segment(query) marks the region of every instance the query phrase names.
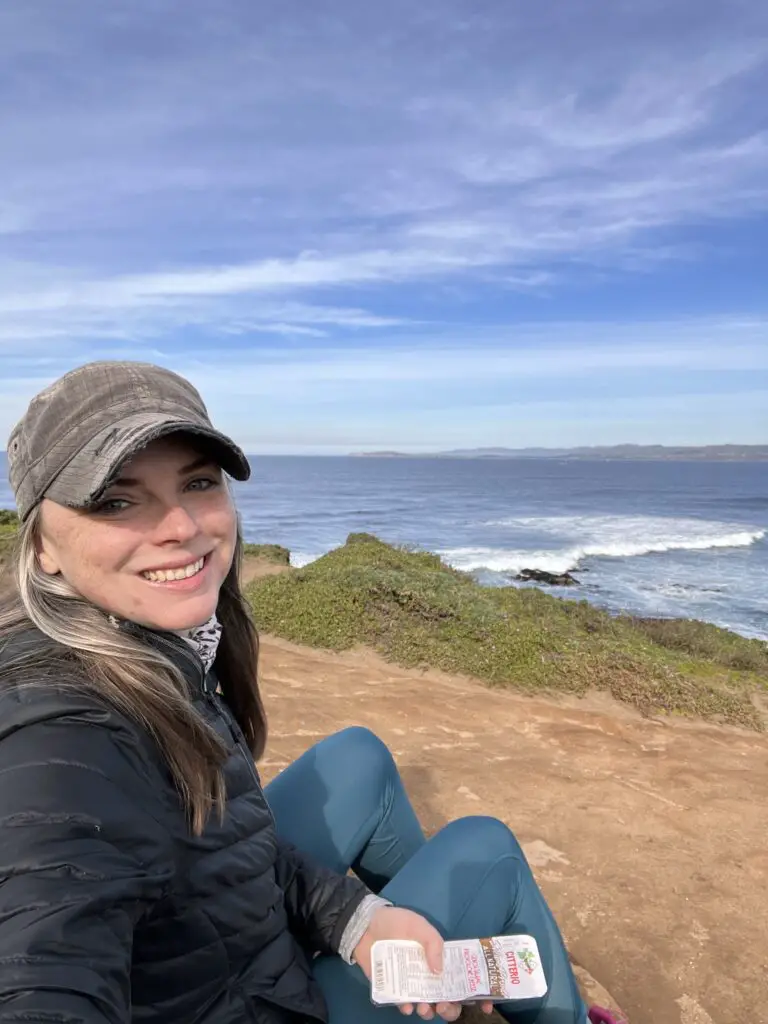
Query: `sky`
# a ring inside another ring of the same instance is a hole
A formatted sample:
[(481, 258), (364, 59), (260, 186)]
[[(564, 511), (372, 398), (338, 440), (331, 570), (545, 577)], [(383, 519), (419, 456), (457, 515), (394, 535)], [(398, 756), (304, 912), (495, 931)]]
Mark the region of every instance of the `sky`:
[(0, 23), (0, 445), (35, 393), (66, 370), (93, 359), (141, 359), (171, 367), (198, 385), (214, 420), (250, 452), (277, 453), (641, 443), (768, 443), (768, 5), (758, 0), (390, 0), (387, 4), (334, 0), (3, 0)]

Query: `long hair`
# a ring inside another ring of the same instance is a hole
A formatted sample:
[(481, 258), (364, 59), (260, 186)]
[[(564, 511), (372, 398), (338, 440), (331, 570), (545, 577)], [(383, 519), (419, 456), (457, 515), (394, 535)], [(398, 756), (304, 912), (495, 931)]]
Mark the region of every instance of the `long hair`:
[[(60, 575), (52, 576), (42, 571), (37, 554), (40, 514), (39, 505), (20, 527), (15, 548), (4, 571), (8, 584), (0, 597), (0, 645), (34, 626), (52, 642), (12, 645), (3, 660), (0, 679), (28, 681), (52, 679), (64, 687), (87, 688), (146, 730), (155, 740), (170, 771), (195, 834), (200, 834), (214, 808), (222, 814), (226, 797), (222, 770), (227, 752), (221, 740), (193, 708), (186, 679), (171, 659), (129, 632), (114, 628), (105, 613), (79, 595)], [(240, 586), (243, 546), (239, 524), (233, 563), (220, 591), (217, 614), (223, 628), (214, 666), (225, 697), (256, 759), (262, 755), (266, 738), (266, 718), (258, 686), (258, 637)]]

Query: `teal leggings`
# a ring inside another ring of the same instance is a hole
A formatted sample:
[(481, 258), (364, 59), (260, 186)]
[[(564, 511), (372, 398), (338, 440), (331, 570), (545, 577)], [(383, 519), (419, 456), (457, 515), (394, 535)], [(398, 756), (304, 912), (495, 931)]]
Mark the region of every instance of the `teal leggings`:
[[(397, 905), (417, 911), (432, 922), (445, 938), (454, 939), (526, 932), (537, 938), (549, 991), (543, 999), (498, 1005), (504, 1019), (520, 1024), (586, 1024), (586, 1014), (557, 925), (534, 879), (518, 842), (504, 823), (489, 817), (468, 817), (453, 821), (427, 842), (417, 820), (392, 757), (385, 745), (367, 729), (352, 727), (327, 738), (305, 753), (265, 788), (281, 836), (332, 869), (342, 873), (351, 868), (369, 887)], [(330, 1024), (400, 1024), (405, 1020), (396, 1008), (376, 1008), (370, 1001), (368, 983), (360, 969), (334, 957), (321, 957), (314, 961), (314, 972), (328, 1003)]]

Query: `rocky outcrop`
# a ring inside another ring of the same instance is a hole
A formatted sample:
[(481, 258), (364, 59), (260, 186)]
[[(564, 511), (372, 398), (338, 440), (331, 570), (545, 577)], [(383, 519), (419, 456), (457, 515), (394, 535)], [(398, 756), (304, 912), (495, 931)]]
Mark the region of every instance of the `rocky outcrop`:
[(551, 586), (570, 586), (579, 585), (580, 581), (575, 578), (570, 572), (558, 573), (552, 573), (544, 570), (536, 569), (522, 569), (520, 573), (514, 578), (518, 581), (542, 583)]

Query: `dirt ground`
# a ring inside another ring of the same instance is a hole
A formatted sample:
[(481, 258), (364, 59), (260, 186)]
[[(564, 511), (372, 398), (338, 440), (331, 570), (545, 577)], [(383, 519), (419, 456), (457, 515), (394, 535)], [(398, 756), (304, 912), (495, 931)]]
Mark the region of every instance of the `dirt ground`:
[(365, 650), (336, 655), (264, 637), (262, 649), (262, 683), (271, 724), (271, 737), (261, 766), (267, 780), (320, 738), (350, 724), (368, 725), (390, 745), (424, 826), (430, 831), (464, 814), (487, 813), (500, 817), (513, 828), (560, 923), (573, 959), (606, 987), (634, 1024), (768, 1024), (768, 738), (744, 731), (696, 724), (647, 720), (599, 695), (580, 701), (531, 699), (459, 678), (399, 669)]

